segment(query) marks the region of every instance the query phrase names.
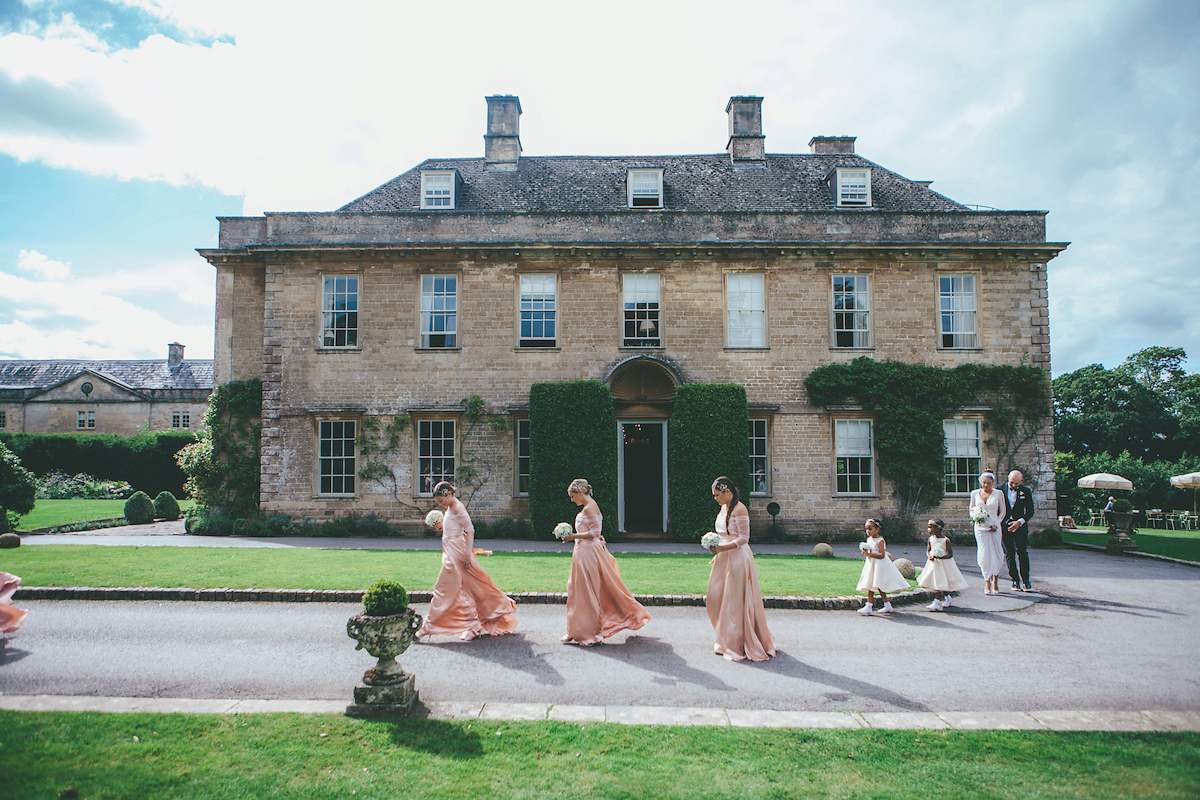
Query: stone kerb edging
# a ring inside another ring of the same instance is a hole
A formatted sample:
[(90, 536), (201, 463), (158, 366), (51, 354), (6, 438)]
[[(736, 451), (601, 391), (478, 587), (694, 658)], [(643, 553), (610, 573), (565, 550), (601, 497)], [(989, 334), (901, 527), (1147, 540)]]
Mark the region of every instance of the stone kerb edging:
[[(361, 603), (364, 590), (331, 590), (252, 588), (247, 589), (215, 588), (210, 589), (142, 587), (108, 588), (76, 587), (21, 587), (14, 595), (13, 600), (127, 600), (146, 601), (150, 600), (240, 602), (334, 602)], [(865, 602), (861, 595), (828, 597), (792, 596), (764, 596), (765, 608), (807, 610), (855, 610)], [(701, 594), (662, 594), (658, 595), (634, 595), (645, 606), (703, 606), (706, 598)], [(509, 594), (519, 604), (566, 604), (566, 592), (528, 592)], [(928, 602), (934, 594), (922, 588), (888, 596), (894, 606)], [(410, 602), (427, 604), (433, 594), (428, 591), (409, 592)]]

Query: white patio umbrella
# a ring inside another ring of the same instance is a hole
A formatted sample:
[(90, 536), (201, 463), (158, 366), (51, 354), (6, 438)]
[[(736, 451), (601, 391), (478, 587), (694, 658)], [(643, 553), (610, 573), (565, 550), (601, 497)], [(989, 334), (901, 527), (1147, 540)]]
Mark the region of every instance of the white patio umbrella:
[(1118, 475), (1106, 473), (1097, 473), (1085, 476), (1079, 479), (1077, 484), (1080, 488), (1093, 489), (1105, 489), (1132, 490), (1133, 486), (1132, 482)]
[(1195, 490), (1200, 489), (1200, 472), (1195, 472), (1171, 477), (1170, 481), (1172, 485), (1182, 488), (1192, 488), (1194, 491), (1194, 502), (1193, 515), (1197, 514), (1196, 494)]

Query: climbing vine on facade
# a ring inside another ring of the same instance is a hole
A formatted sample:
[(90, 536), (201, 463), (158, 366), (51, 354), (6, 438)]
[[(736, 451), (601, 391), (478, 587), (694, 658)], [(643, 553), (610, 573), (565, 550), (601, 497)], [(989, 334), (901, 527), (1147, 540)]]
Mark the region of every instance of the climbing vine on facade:
[(259, 379), (223, 383), (214, 390), (201, 428), (196, 435), (197, 441), (181, 449), (176, 456), (179, 466), (187, 476), (186, 488), (199, 505), (218, 510), (234, 518), (248, 517), (258, 512), (260, 485), (260, 454), (262, 383)]
[(1049, 381), (1046, 372), (1039, 367), (969, 364), (950, 369), (860, 357), (849, 364), (832, 364), (814, 369), (804, 383), (813, 403), (824, 407), (857, 404), (875, 416), (875, 443), (880, 474), (894, 482), (901, 510), (912, 513), (937, 505), (944, 493), (945, 438), (943, 420), (969, 406), (982, 407), (985, 441), (997, 454), (996, 468), (1002, 473), (1013, 467), (1016, 453), (1035, 437), (1050, 415)]

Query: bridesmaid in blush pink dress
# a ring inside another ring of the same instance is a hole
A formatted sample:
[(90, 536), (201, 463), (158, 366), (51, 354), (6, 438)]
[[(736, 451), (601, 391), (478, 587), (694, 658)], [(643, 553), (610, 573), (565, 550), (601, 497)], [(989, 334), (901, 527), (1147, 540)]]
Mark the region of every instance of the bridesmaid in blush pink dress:
[(714, 652), (730, 660), (764, 661), (776, 654), (775, 642), (767, 626), (765, 612), (752, 553), (748, 545), (750, 528), (748, 510), (740, 501), (738, 489), (731, 479), (721, 475), (712, 485), (713, 498), (723, 507), (716, 517), (715, 527), (721, 542), (709, 549), (714, 555), (705, 606), (715, 631)]
[(622, 630), (638, 630), (652, 618), (648, 612), (632, 595), (623, 583), (616, 560), (607, 549), (602, 532), (602, 515), (592, 495), (592, 487), (583, 479), (574, 479), (567, 489), (572, 501), (582, 507), (575, 520), (575, 533), (562, 540), (575, 542), (567, 586), (566, 635), (561, 638), (564, 643), (574, 642), (586, 646), (596, 644)]
[(460, 635), (465, 642), (483, 634), (500, 635), (513, 632), (517, 626), (514, 601), (500, 590), (476, 559), (473, 550), (474, 529), (466, 509), (456, 496), (454, 485), (444, 481), (434, 487), (435, 500), (445, 514), (441, 523), (443, 548), (442, 567), (434, 587), (429, 611), (417, 636), (422, 637), (433, 635)]
[(20, 578), (5, 572), (0, 572), (0, 634), (14, 633), (20, 629), (28, 612), (18, 609), (9, 602), (22, 581)]

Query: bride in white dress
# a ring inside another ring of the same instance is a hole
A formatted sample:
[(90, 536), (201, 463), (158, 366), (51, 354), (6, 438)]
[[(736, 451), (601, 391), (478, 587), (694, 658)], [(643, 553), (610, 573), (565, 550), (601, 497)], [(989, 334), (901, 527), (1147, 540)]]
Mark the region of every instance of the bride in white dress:
[(981, 488), (971, 492), (969, 510), (977, 543), (977, 562), (985, 581), (985, 594), (999, 594), (998, 576), (1007, 563), (1003, 552), (1001, 526), (1007, 510), (1007, 504), (1003, 492), (994, 489), (996, 481), (994, 474), (985, 470), (979, 478)]

